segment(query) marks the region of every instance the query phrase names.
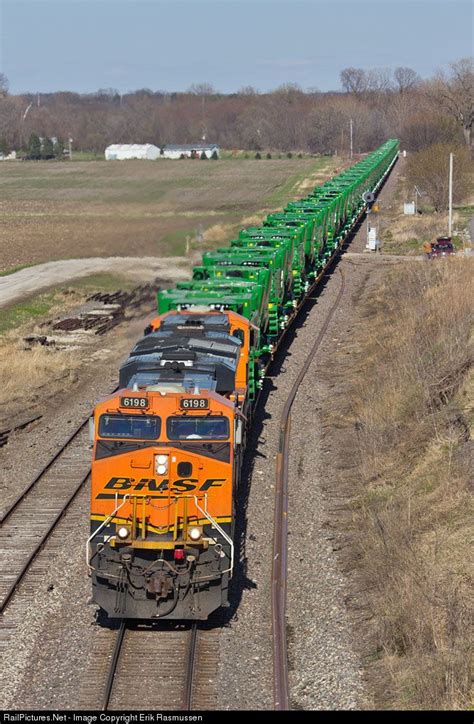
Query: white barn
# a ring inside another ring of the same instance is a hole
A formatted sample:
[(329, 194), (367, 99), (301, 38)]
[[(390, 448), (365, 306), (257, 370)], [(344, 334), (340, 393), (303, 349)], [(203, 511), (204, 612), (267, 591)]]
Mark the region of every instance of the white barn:
[(143, 159), (150, 160), (155, 160), (160, 157), (160, 149), (156, 146), (152, 144), (112, 144), (105, 149), (105, 160), (112, 160)]
[(219, 157), (220, 147), (215, 144), (207, 144), (200, 143), (196, 144), (188, 144), (164, 145), (161, 155), (162, 158), (178, 159), (183, 156), (186, 158), (191, 158), (200, 157), (203, 151), (205, 152), (207, 157), (210, 158), (215, 151)]

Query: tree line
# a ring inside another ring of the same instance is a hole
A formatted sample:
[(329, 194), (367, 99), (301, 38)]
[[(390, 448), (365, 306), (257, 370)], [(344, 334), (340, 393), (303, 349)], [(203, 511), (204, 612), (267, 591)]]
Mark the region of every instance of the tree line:
[(347, 153), (350, 145), (350, 123), (352, 119), (354, 152), (366, 151), (375, 147), (388, 137), (398, 137), (407, 150), (416, 151), (436, 143), (459, 143), (471, 147), (474, 115), (474, 77), (472, 60), (467, 58), (451, 64), (447, 70), (423, 80), (410, 68), (400, 67), (393, 70), (346, 68), (340, 73), (342, 92), (304, 91), (296, 84), (286, 84), (271, 92), (261, 93), (251, 87), (242, 88), (238, 93), (222, 94), (206, 83), (192, 86), (184, 94), (143, 89), (124, 94), (112, 89), (102, 89), (92, 94), (79, 94), (71, 92), (13, 95), (8, 93), (8, 80), (0, 74), (0, 142), (5, 149), (28, 150), (32, 134), (40, 138), (72, 138), (75, 149), (102, 153), (110, 143), (153, 143), (159, 147), (173, 143), (193, 143), (204, 138), (223, 147), (258, 152), (276, 150), (284, 152)]

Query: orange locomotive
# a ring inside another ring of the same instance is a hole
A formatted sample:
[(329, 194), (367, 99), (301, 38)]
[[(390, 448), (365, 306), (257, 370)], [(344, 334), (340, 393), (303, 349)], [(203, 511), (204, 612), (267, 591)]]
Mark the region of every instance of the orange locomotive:
[(153, 321), (149, 334), (139, 341), (120, 371), (120, 391), (98, 404), (95, 409), (92, 478), (91, 532), (87, 547), (87, 558), (93, 580), (93, 599), (110, 617), (146, 619), (159, 618), (206, 619), (213, 610), (227, 604), (228, 587), (234, 564), (233, 531), (234, 503), (242, 459), (246, 416), (249, 412), (246, 383), (251, 323), (233, 311), (201, 313), (195, 309), (190, 312), (171, 312)]

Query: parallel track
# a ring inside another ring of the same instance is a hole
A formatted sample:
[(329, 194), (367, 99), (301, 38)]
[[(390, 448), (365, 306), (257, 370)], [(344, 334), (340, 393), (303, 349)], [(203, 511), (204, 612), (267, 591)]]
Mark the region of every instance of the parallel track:
[[(4, 612), (16, 590), (35, 559), (73, 502), (89, 480), (91, 470), (89, 454), (84, 455), (84, 451), (88, 444), (88, 416), (73, 431), (59, 449), (46, 463), (27, 486), (3, 511), (0, 520), (0, 615)], [(109, 394), (114, 392), (119, 388), (115, 387)]]
[(88, 455), (84, 455), (88, 442), (86, 420), (77, 428), (60, 449), (48, 462), (29, 485), (11, 505), (3, 515), (0, 531), (0, 559), (2, 563), (0, 577), (0, 613), (3, 613), (30, 566), (78, 494), (88, 481), (90, 474), (90, 463)]
[(111, 656), (101, 703), (102, 710), (120, 710), (153, 709), (189, 711), (194, 708), (203, 709), (214, 708), (217, 702), (212, 682), (216, 677), (218, 658), (218, 630), (202, 630), (196, 622), (183, 628), (182, 624), (158, 629), (153, 625), (142, 626), (124, 619), (117, 631)]
[(345, 281), (343, 272), (339, 269), (341, 276), (341, 285), (337, 296), (327, 315), (323, 325), (289, 393), (280, 419), (279, 446), (276, 463), (275, 507), (274, 520), (272, 571), (272, 609), (273, 655), (274, 707), (278, 710), (289, 710), (288, 664), (286, 630), (287, 565), (288, 545), (288, 472), (291, 420), (291, 409), (300, 386), (317, 352), (344, 293)]

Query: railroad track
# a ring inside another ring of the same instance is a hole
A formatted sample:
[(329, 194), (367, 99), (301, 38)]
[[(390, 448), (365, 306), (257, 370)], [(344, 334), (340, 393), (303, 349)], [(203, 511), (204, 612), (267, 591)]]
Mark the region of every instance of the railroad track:
[[(73, 431), (59, 449), (46, 463), (27, 486), (2, 512), (0, 519), (0, 615), (5, 610), (32, 563), (80, 492), (89, 480), (91, 469), (89, 454), (83, 455), (88, 445), (88, 415)], [(109, 394), (115, 393), (119, 387), (115, 387)]]
[[(218, 630), (205, 630), (200, 628), (198, 623), (169, 625), (159, 628), (155, 625), (141, 625), (123, 621), (117, 631), (108, 669), (101, 705), (102, 710), (120, 710), (153, 709), (188, 711), (194, 709), (212, 709), (216, 707), (217, 697), (213, 683), (216, 679), (218, 658)], [(131, 688), (130, 681), (135, 682)]]
[(84, 454), (88, 444), (87, 420), (84, 420), (73, 432), (55, 455), (51, 457), (31, 482), (3, 512), (0, 522), (0, 559), (1, 563), (0, 584), (0, 614), (4, 611), (29, 568), (65, 513), (87, 482), (90, 474), (90, 465), (89, 456)]
[(279, 430), (279, 445), (276, 462), (276, 472), (272, 569), (272, 591), (273, 675), (274, 707), (278, 710), (289, 710), (288, 662), (286, 628), (287, 568), (288, 544), (288, 472), (291, 424), (291, 409), (300, 386), (323, 340), (330, 323), (339, 305), (344, 292), (345, 284), (344, 273), (339, 269), (341, 284), (336, 298), (327, 314), (322, 327), (288, 395), (281, 416)]

